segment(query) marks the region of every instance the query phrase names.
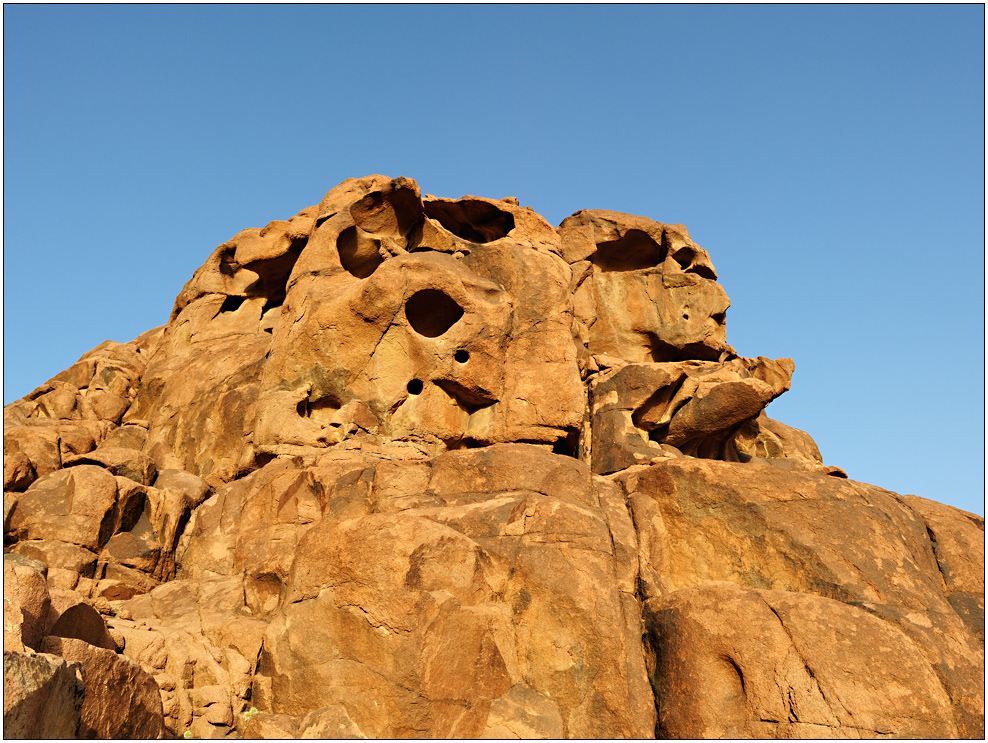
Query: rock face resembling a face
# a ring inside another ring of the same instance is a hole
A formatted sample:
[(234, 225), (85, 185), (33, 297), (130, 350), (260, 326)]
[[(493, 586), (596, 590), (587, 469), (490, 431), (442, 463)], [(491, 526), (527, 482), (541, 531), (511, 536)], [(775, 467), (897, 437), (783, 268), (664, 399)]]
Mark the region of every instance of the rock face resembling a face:
[[(421, 201), (414, 182), (370, 180), (360, 188), (370, 193), (345, 208), (324, 207), (307, 246), (293, 270), (261, 384), (254, 444), (260, 454), (279, 454), (297, 447), (332, 445), (350, 438), (416, 442), (438, 450), (526, 439), (552, 445), (574, 434), (582, 419), (583, 391), (569, 330), (568, 271), (561, 258), (526, 235), (519, 235), (514, 205), (489, 200)], [(527, 376), (524, 367), (536, 348), (553, 355), (545, 359), (553, 368), (552, 385), (542, 374)], [(552, 245), (554, 234), (549, 225), (530, 217), (536, 233)], [(537, 299), (540, 318), (526, 304)]]
[(604, 354), (631, 362), (660, 362), (692, 359), (718, 360), (726, 348), (725, 313), (731, 303), (717, 280), (709, 255), (691, 239), (682, 225), (663, 225), (641, 217), (600, 210), (583, 210), (564, 220), (559, 229), (568, 257), (583, 271), (575, 295), (576, 316), (583, 327), (590, 354)]
[[(170, 464), (225, 481), (262, 459), (335, 446), (410, 446), (433, 456), (446, 450), (512, 442), (535, 443), (563, 453), (590, 455), (586, 378), (614, 365), (734, 357), (725, 340), (724, 317), (729, 303), (706, 252), (690, 240), (685, 228), (612, 212), (582, 211), (564, 221), (558, 231), (514, 200), (422, 198), (414, 181), (373, 176), (346, 181), (293, 219), (242, 232), (218, 248), (181, 292), (162, 342), (169, 352), (159, 353), (147, 376), (155, 397), (140, 396), (128, 415), (153, 430), (148, 448)], [(191, 349), (207, 341), (211, 356), (208, 370)]]

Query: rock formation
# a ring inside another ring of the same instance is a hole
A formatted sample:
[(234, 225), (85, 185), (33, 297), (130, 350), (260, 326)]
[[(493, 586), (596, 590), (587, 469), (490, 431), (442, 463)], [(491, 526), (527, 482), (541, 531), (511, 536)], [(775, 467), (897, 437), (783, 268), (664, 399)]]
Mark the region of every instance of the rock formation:
[(790, 387), (793, 360), (741, 357), (725, 342), (728, 301), (709, 256), (682, 227), (609, 211), (579, 210), (556, 229), (515, 199), (423, 197), (412, 179), (373, 176), (346, 181), (292, 218), (241, 232), (217, 248), (179, 293), (168, 323), (126, 343), (106, 342), (4, 411), (4, 732), (7, 737), (578, 737), (984, 737), (984, 520), (971, 513), (854, 481), (823, 461), (811, 436), (766, 417), (764, 407)]

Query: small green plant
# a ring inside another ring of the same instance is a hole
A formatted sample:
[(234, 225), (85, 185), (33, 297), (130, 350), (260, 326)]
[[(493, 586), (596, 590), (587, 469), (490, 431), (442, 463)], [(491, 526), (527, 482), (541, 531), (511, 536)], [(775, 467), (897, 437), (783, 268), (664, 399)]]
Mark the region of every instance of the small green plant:
[(251, 709), (243, 714), (243, 718), (245, 722), (250, 720), (254, 716), (259, 713), (256, 707), (252, 707)]
[(192, 734), (190, 730), (188, 730), (183, 733), (183, 738), (187, 739), (191, 739), (192, 738)]

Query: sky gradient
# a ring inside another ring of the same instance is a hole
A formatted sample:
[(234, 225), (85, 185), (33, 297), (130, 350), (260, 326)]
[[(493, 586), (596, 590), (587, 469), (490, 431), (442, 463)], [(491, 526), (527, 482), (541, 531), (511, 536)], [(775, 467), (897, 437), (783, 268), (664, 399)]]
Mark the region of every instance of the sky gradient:
[(711, 256), (733, 305), (727, 316), (728, 340), (742, 355), (795, 358), (793, 385), (767, 412), (815, 437), (826, 463), (841, 466), (855, 479), (984, 513), (984, 7), (980, 5), (674, 6), (6, 6), (4, 20), (4, 404), (21, 397), (107, 338), (124, 342), (167, 320), (175, 296), (212, 250), (240, 230), (292, 216), (345, 178), (375, 173), (416, 178), (423, 191), (440, 196), (516, 196), (555, 224), (580, 208), (605, 208), (683, 224)]

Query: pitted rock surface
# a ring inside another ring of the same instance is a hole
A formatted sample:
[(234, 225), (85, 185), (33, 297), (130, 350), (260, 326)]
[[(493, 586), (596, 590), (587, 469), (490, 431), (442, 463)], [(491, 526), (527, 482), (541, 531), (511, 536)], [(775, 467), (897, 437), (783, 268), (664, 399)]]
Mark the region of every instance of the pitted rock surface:
[(128, 343), (106, 342), (4, 411), (4, 562), (5, 736), (273, 738), (984, 737), (984, 519), (944, 505), (857, 482), (824, 460), (810, 435), (768, 417), (764, 409), (793, 384), (793, 360), (739, 356), (726, 339), (727, 298), (711, 259), (682, 226), (604, 210), (579, 210), (555, 228), (515, 199), (429, 197), (411, 179), (373, 176), (345, 181), (293, 218), (242, 231), (217, 248), (180, 291), (168, 322)]

